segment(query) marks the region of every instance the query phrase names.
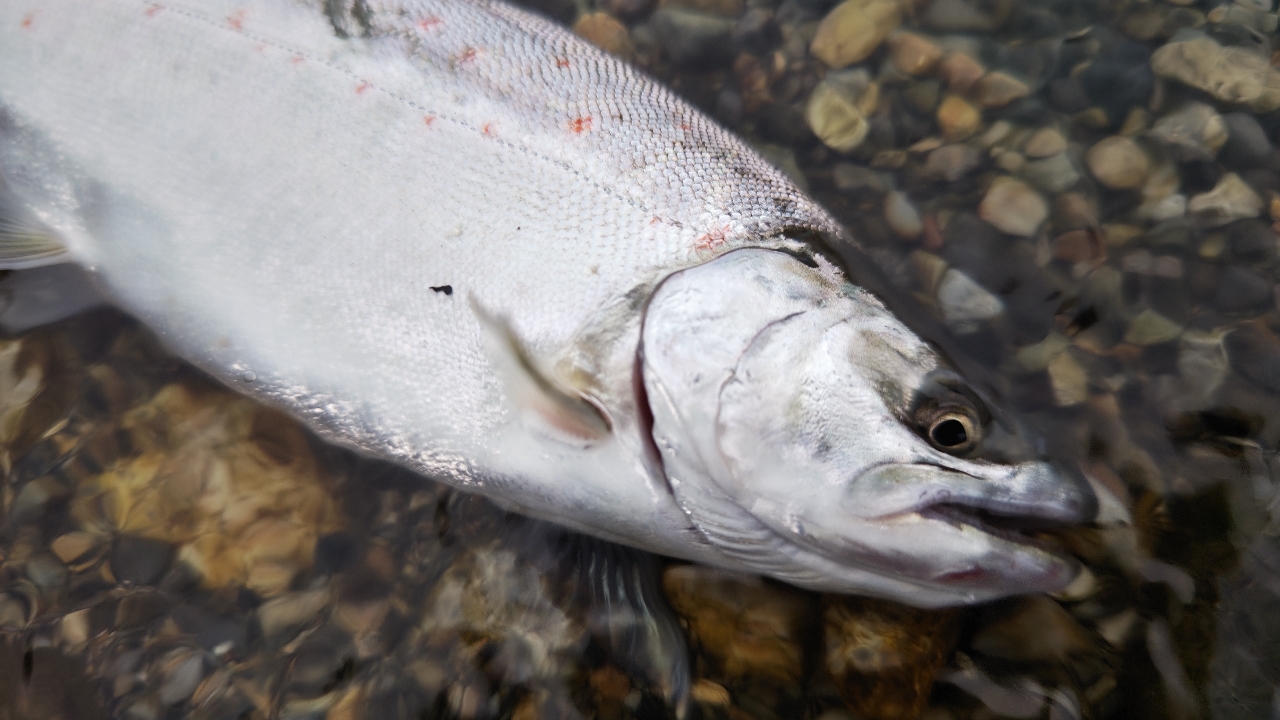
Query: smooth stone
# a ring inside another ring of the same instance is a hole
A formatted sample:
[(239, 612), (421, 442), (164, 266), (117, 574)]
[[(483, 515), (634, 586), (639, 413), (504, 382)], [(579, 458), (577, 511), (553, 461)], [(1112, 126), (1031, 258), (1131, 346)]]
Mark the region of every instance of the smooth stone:
[(634, 45), (626, 26), (605, 12), (586, 13), (574, 24), (573, 32), (605, 51), (622, 58), (630, 58), (634, 53)]
[(938, 285), (937, 299), (947, 324), (953, 331), (963, 334), (978, 330), (984, 322), (996, 317), (1004, 312), (1004, 303), (964, 273), (952, 267), (946, 271)]
[(948, 182), (954, 182), (975, 168), (981, 163), (982, 157), (978, 150), (968, 145), (962, 144), (950, 144), (937, 148), (929, 153), (924, 166), (924, 171), (926, 175), (944, 180)]
[(941, 80), (946, 83), (951, 90), (958, 93), (967, 93), (980, 78), (986, 73), (986, 69), (976, 60), (967, 53), (958, 51), (947, 54), (938, 65), (938, 74)]
[(868, 121), (855, 100), (849, 97), (833, 84), (825, 81), (816, 86), (806, 106), (805, 118), (814, 134), (827, 146), (840, 152), (847, 152), (857, 147), (866, 139), (869, 129)]
[(734, 40), (742, 51), (767, 56), (780, 40), (780, 29), (773, 11), (763, 7), (752, 7), (739, 17), (732, 34)]
[(1134, 318), (1124, 337), (1124, 342), (1135, 345), (1142, 346), (1156, 345), (1177, 339), (1182, 333), (1183, 327), (1153, 310), (1148, 309), (1141, 312)]
[(1276, 232), (1270, 224), (1260, 219), (1248, 219), (1233, 223), (1226, 227), (1228, 243), (1235, 258), (1250, 263), (1271, 263), (1275, 259), (1280, 241)]
[(743, 0), (659, 0), (659, 7), (694, 11), (712, 14), (737, 17), (742, 14), (744, 5)]
[(1038, 343), (1019, 348), (1014, 355), (1013, 359), (1017, 369), (1025, 373), (1037, 372), (1046, 370), (1050, 362), (1070, 346), (1070, 340), (1060, 333), (1051, 332), (1045, 339)]
[(1211, 191), (1193, 196), (1188, 203), (1188, 210), (1207, 226), (1221, 225), (1237, 220), (1256, 217), (1262, 213), (1263, 201), (1236, 173), (1230, 173), (1223, 176)]
[(112, 574), (122, 582), (140, 585), (150, 585), (158, 581), (168, 569), (174, 557), (174, 547), (168, 543), (145, 537), (122, 535), (117, 538), (111, 553), (110, 564)]
[(1280, 392), (1280, 339), (1263, 324), (1256, 322), (1243, 322), (1226, 336), (1225, 345), (1232, 367), (1247, 379), (1273, 392)]
[(1226, 378), (1230, 365), (1224, 341), (1225, 332), (1206, 332), (1195, 330), (1189, 330), (1181, 336), (1176, 362), (1183, 393), (1183, 409), (1190, 410), (1205, 408), (1211, 406), (1215, 394)]
[(985, 612), (980, 629), (974, 634), (970, 646), (987, 656), (1018, 662), (1065, 662), (1073, 656), (1087, 656), (1098, 652), (1090, 633), (1067, 611), (1057, 601), (1041, 595), (1004, 600)]
[(812, 54), (832, 69), (838, 69), (866, 59), (902, 21), (900, 6), (896, 0), (846, 0), (828, 13), (819, 25), (810, 46)]
[(1160, 118), (1150, 130), (1150, 135), (1168, 146), (1177, 158), (1183, 160), (1208, 160), (1213, 158), (1228, 139), (1228, 128), (1222, 117), (1216, 113), (1212, 106), (1199, 102), (1190, 102), (1175, 111)]
[(920, 76), (932, 72), (942, 58), (943, 50), (931, 40), (919, 34), (907, 32), (893, 34), (887, 41), (890, 61), (901, 71), (912, 76)]
[(163, 705), (175, 705), (186, 700), (195, 690), (203, 676), (203, 661), (200, 652), (180, 647), (170, 652), (162, 659), (159, 669), (163, 676), (159, 689), (158, 698)]
[(1280, 107), (1280, 73), (1272, 68), (1267, 57), (1239, 47), (1225, 47), (1206, 37), (1197, 37), (1179, 42), (1170, 42), (1154, 52), (1151, 58), (1151, 68), (1158, 75), (1179, 81), (1210, 94), (1223, 102), (1248, 104), (1257, 112), (1269, 112)]
[(1252, 166), (1260, 164), (1273, 152), (1273, 146), (1268, 137), (1266, 132), (1252, 113), (1234, 112), (1222, 116), (1228, 132), (1228, 138), (1220, 152), (1220, 158), (1230, 166)]
[(880, 174), (866, 167), (845, 163), (837, 163), (832, 170), (832, 179), (837, 188), (846, 192), (868, 192), (877, 194), (885, 192), (886, 184)]
[(1029, 237), (1033, 235), (1048, 215), (1048, 205), (1040, 194), (1021, 181), (1008, 176), (999, 176), (992, 182), (978, 208), (979, 216), (984, 220), (1005, 233)]
[(1058, 407), (1067, 407), (1080, 404), (1089, 399), (1089, 373), (1073, 355), (1072, 351), (1068, 350), (1061, 353), (1048, 362), (1046, 369), (1055, 403)]
[(938, 125), (945, 140), (949, 142), (956, 142), (966, 139), (976, 133), (981, 125), (982, 117), (980, 111), (971, 104), (957, 95), (950, 95), (939, 105), (936, 115)]
[(652, 16), (648, 24), (659, 39), (666, 54), (674, 65), (682, 67), (692, 67), (719, 64), (733, 57), (735, 51), (732, 35), (735, 24), (734, 20), (718, 16), (682, 10), (668, 9), (659, 9)]
[(886, 193), (883, 210), (885, 220), (893, 231), (900, 237), (907, 239), (913, 239), (919, 236), (923, 229), (923, 222), (919, 212), (905, 193), (898, 191)]
[(1037, 159), (1048, 158), (1061, 153), (1067, 149), (1067, 142), (1060, 132), (1053, 128), (1042, 128), (1034, 133), (1027, 141), (1023, 148), (1023, 152), (1028, 158)]
[(1259, 306), (1272, 298), (1272, 283), (1249, 269), (1237, 266), (1228, 266), (1220, 275), (1217, 289), (1211, 301), (1214, 307), (1223, 312), (1236, 312)]
[(1187, 211), (1188, 199), (1184, 194), (1174, 193), (1150, 204), (1140, 206), (1138, 214), (1146, 217), (1155, 222), (1163, 222), (1185, 216)]
[(1150, 160), (1140, 146), (1130, 138), (1122, 136), (1110, 136), (1093, 145), (1086, 154), (1086, 163), (1094, 177), (1105, 186), (1112, 189), (1132, 189), (1140, 187), (1145, 183), (1150, 167)]
[(1048, 193), (1057, 193), (1065, 191), (1077, 183), (1080, 178), (1080, 174), (1066, 153), (1059, 153), (1050, 157), (1025, 163), (1021, 170), (1021, 176), (1037, 188)]
[(615, 17), (631, 18), (640, 17), (650, 12), (655, 7), (655, 0), (602, 0), (601, 8)]
[(998, 168), (1010, 173), (1020, 173), (1027, 164), (1026, 158), (1020, 153), (1010, 150), (999, 151), (995, 158), (995, 163)]
[(991, 32), (999, 28), (1011, 11), (1013, 3), (1009, 0), (995, 0), (991, 2), (983, 2), (979, 0), (933, 0), (923, 14), (923, 24), (932, 29), (943, 32)]
[(1031, 92), (1027, 84), (1008, 74), (1000, 71), (992, 71), (981, 77), (974, 85), (972, 89), (972, 95), (979, 104), (986, 108), (998, 108), (1003, 107), (1018, 99), (1025, 97)]
[(1150, 52), (1144, 44), (1124, 41), (1109, 45), (1096, 55), (1078, 76), (1078, 80), (1090, 104), (1102, 107), (1110, 118), (1117, 121), (1126, 116), (1133, 108), (1146, 106), (1154, 88), (1154, 78), (1150, 62)]
[(1095, 227), (1099, 222), (1097, 208), (1084, 194), (1077, 192), (1061, 193), (1053, 200), (1052, 223), (1057, 231), (1062, 232), (1070, 230)]
[(1074, 265), (1080, 263), (1096, 264), (1105, 258), (1105, 250), (1100, 239), (1095, 231), (1084, 229), (1079, 229), (1066, 232), (1054, 238), (1050, 245), (1052, 258)]

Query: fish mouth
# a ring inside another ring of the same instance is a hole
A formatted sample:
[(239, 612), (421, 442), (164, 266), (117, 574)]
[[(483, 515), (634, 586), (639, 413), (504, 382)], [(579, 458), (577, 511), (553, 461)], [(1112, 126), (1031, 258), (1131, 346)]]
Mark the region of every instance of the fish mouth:
[(982, 533), (1007, 542), (1036, 549), (1049, 554), (1066, 558), (1068, 554), (1062, 545), (1041, 535), (1042, 532), (1068, 527), (1070, 523), (1033, 516), (1003, 514), (983, 508), (953, 503), (940, 503), (915, 510), (916, 514), (926, 519), (943, 522), (958, 528), (967, 526)]

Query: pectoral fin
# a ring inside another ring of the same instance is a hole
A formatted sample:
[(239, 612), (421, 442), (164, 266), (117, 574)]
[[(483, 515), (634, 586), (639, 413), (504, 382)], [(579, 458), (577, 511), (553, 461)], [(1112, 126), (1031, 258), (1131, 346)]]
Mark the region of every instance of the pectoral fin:
[(59, 263), (67, 260), (65, 248), (54, 232), (34, 217), (6, 187), (0, 184), (0, 269), (24, 269)]
[(590, 444), (607, 438), (611, 432), (611, 425), (606, 414), (582, 394), (568, 387), (546, 372), (535, 362), (505, 319), (489, 313), (472, 298), (471, 304), (490, 338), (491, 355), (495, 366), (505, 381), (510, 395), (519, 407), (533, 416), (550, 434), (570, 442)]

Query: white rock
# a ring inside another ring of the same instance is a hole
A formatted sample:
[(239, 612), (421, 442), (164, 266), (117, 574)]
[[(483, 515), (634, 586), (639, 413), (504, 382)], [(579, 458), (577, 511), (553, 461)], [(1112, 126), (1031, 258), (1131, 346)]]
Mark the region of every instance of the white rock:
[(998, 316), (1004, 312), (1004, 306), (1002, 301), (962, 272), (953, 268), (944, 274), (937, 291), (937, 298), (947, 324), (957, 333), (968, 333), (979, 329), (982, 323)]

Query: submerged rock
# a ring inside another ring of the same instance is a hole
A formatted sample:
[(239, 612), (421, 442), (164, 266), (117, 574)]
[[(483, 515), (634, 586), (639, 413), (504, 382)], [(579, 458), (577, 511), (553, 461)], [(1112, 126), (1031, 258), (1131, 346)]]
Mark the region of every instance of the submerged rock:
[(1042, 196), (1026, 184), (1012, 177), (1000, 176), (992, 182), (978, 207), (979, 216), (990, 224), (1011, 235), (1032, 236), (1048, 216), (1049, 208)]
[(1200, 36), (1167, 44), (1155, 51), (1151, 58), (1151, 67), (1157, 75), (1177, 80), (1210, 94), (1224, 102), (1249, 104), (1257, 112), (1267, 112), (1280, 108), (1280, 73), (1271, 66), (1267, 57), (1243, 48), (1223, 46), (1208, 37)]
[(832, 69), (838, 69), (863, 60), (870, 55), (901, 22), (901, 11), (897, 0), (846, 0), (829, 12), (819, 25), (810, 47), (812, 54)]

